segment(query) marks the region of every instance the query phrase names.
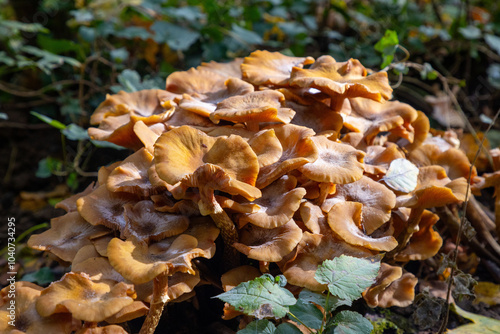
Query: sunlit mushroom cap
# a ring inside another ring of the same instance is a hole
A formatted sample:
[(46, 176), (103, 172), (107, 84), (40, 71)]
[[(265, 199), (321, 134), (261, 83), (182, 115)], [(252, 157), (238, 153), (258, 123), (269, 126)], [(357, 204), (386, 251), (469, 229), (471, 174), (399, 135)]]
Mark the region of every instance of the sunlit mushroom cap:
[(292, 70), (290, 82), (292, 86), (315, 88), (331, 96), (333, 101), (335, 99), (340, 99), (339, 104), (341, 104), (344, 98), (365, 97), (377, 101), (387, 100), (391, 97), (392, 91), (388, 81), (386, 72), (377, 72), (367, 76), (367, 71), (357, 59), (351, 59), (345, 62), (337, 62), (330, 56), (322, 56), (308, 69), (304, 69), (296, 67)]
[[(153, 155), (146, 148), (142, 148), (128, 157), (118, 166), (111, 172), (107, 180), (106, 184), (109, 190), (113, 192), (126, 192), (137, 195), (137, 196), (148, 197), (152, 194), (159, 193), (166, 190), (166, 183), (159, 179), (154, 179), (155, 169), (150, 167), (154, 166), (153, 161)], [(156, 184), (152, 184), (150, 179), (150, 174), (153, 174), (153, 181)]]
[(398, 244), (395, 238), (391, 236), (389, 236), (378, 238), (372, 238), (363, 233), (361, 224), (362, 204), (355, 202), (342, 202), (334, 205), (328, 213), (328, 223), (332, 230), (346, 242), (355, 246), (361, 246), (372, 250), (383, 251), (389, 251), (395, 248)]
[(416, 189), (411, 194), (397, 197), (397, 207), (401, 206), (413, 208), (419, 207), (424, 209), (443, 206), (448, 204), (464, 202), (467, 190), (467, 182), (465, 178), (458, 178), (452, 181), (447, 177), (445, 169), (441, 166), (433, 165), (433, 166), (419, 167), (418, 181)]
[(214, 242), (220, 232), (212, 223), (205, 221), (196, 221), (191, 228), (180, 235), (164, 239), (156, 243), (150, 245), (140, 242), (134, 238), (124, 241), (117, 238), (111, 240), (108, 246), (108, 254), (109, 260), (113, 267), (124, 277), (130, 281), (137, 284), (144, 283), (150, 281), (160, 274), (165, 273), (172, 275), (176, 272), (181, 272), (195, 274), (191, 261), (197, 257), (211, 258), (214, 254), (215, 246)]
[[(436, 145), (425, 144), (413, 150), (409, 155), (408, 159), (419, 167), (425, 166), (438, 165), (444, 168), (448, 177), (452, 180), (461, 177), (468, 178), (471, 165), (465, 153), (459, 149), (451, 148), (444, 151)], [(473, 166), (471, 179), (478, 175), (475, 167)]]
[(125, 307), (117, 313), (106, 319), (105, 321), (112, 324), (119, 323), (123, 323), (143, 316), (147, 314), (149, 309), (142, 301), (136, 301), (131, 304)]
[(283, 94), (277, 91), (271, 90), (254, 92), (243, 95), (230, 97), (218, 103), (215, 111), (210, 115), (210, 119), (216, 124), (221, 120), (227, 120), (235, 123), (252, 122), (256, 123), (263, 122), (268, 122), (289, 123), (295, 114), (293, 110), (289, 108), (285, 108), (283, 105), (285, 98)]
[(301, 57), (289, 57), (277, 52), (273, 52), (257, 50), (250, 54), (250, 56), (244, 58), (243, 64), (241, 66), (242, 74), (244, 79), (256, 86), (263, 85), (271, 85), (284, 86), (288, 85), (288, 81), (293, 67), (297, 67), (301, 68), (305, 65), (308, 65), (314, 63), (314, 59), (310, 57), (303, 58)]
[(345, 144), (335, 142), (330, 140), (323, 136), (310, 137), (318, 150), (318, 158), (313, 162), (302, 165), (299, 169), (305, 176), (312, 180), (320, 182), (329, 182), (337, 184), (344, 184), (354, 182), (360, 179), (363, 175), (364, 168), (363, 164), (363, 160), (365, 153)]
[(208, 118), (217, 108), (217, 104), (229, 98), (243, 95), (254, 92), (254, 86), (242, 80), (235, 78), (229, 78), (224, 82), (225, 88), (218, 91), (211, 92), (201, 95), (194, 93), (190, 94), (183, 94), (182, 98), (179, 102), (179, 107), (192, 112)]
[(256, 186), (261, 189), (272, 183), (283, 175), (309, 162), (315, 161), (318, 156), (318, 151), (311, 138), (315, 133), (310, 128), (288, 124), (286, 125), (280, 125), (272, 127), (281, 144), (283, 152), (278, 161), (270, 165), (265, 166), (260, 169), (257, 181)]
[(177, 214), (165, 213), (155, 210), (154, 203), (148, 199), (134, 204), (128, 203), (124, 205), (124, 213), (126, 224), (122, 232), (124, 238), (134, 237), (142, 241), (160, 240), (164, 238), (180, 234), (186, 230), (189, 226), (189, 220), (187, 216)]
[(397, 133), (401, 137), (413, 143), (414, 136), (413, 129), (410, 124), (417, 119), (418, 115), (417, 111), (409, 105), (398, 101), (389, 101), (385, 103), (378, 103), (368, 99), (359, 98), (349, 99), (351, 110), (350, 114), (344, 117), (344, 126), (352, 131), (362, 132), (366, 143), (371, 144), (376, 136), (381, 132), (385, 132), (389, 131)]
[(36, 311), (35, 304), (40, 295), (43, 288), (32, 283), (23, 281), (19, 281), (14, 283), (15, 298), (15, 306), (13, 310), (15, 318), (15, 326), (12, 326), (10, 317), (12, 308), (11, 300), (14, 301), (11, 297), (12, 293), (10, 284), (0, 291), (0, 332), (7, 334), (19, 334), (23, 333), (30, 334), (48, 333), (55, 334), (67, 334), (81, 327), (81, 321), (74, 319), (68, 314), (58, 314), (47, 317), (43, 317)]
[(88, 276), (82, 273), (79, 274), (70, 272), (64, 275), (60, 281), (54, 282), (47, 288), (42, 291), (41, 295), (36, 302), (36, 307), (39, 314), (43, 316), (49, 316), (55, 313), (71, 313), (74, 318), (86, 321), (95, 322), (99, 322), (116, 313), (126, 306), (132, 304), (135, 296), (133, 285), (121, 282), (111, 286), (105, 283), (95, 283), (90, 280)]
[(385, 263), (382, 263), (378, 275), (374, 284), (363, 292), (363, 296), (369, 307), (385, 307), (383, 308), (394, 306), (405, 307), (411, 304), (414, 298), (414, 288), (418, 281), (411, 273), (402, 274), (402, 267), (391, 266)]
[(248, 223), (268, 229), (275, 228), (288, 223), (300, 206), (300, 203), (306, 192), (304, 188), (296, 187), (297, 182), (295, 178), (291, 176), (284, 176), (262, 190), (262, 196), (252, 202), (259, 206), (259, 210), (254, 213), (240, 215), (239, 220), (240, 226)]
[(155, 145), (155, 158), (156, 170), (161, 178), (172, 185), (180, 181), (190, 187), (198, 187), (202, 193), (211, 190), (220, 190), (233, 194), (239, 194), (251, 200), (261, 196), (260, 191), (254, 187), (259, 168), (257, 157), (247, 142), (241, 137), (234, 135), (227, 137), (213, 138), (200, 131), (187, 126), (169, 131), (161, 136)]
[(106, 100), (100, 104), (91, 117), (90, 122), (92, 124), (97, 124), (101, 123), (103, 119), (110, 117), (114, 117), (125, 114), (130, 114), (138, 116), (145, 117), (156, 114), (160, 114), (165, 111), (162, 105), (164, 102), (175, 98), (176, 95), (166, 91), (157, 89), (151, 89), (149, 90), (142, 90), (130, 93), (122, 91), (114, 95), (107, 95)]
[(263, 167), (274, 163), (278, 161), (283, 153), (283, 149), (279, 140), (276, 136), (274, 129), (267, 129), (260, 131), (250, 138), (248, 142), (252, 149), (256, 153), (259, 163), (259, 167)]
[(72, 211), (63, 216), (51, 219), (51, 229), (40, 234), (32, 235), (28, 241), (28, 246), (31, 248), (44, 251), (48, 251), (59, 257), (64, 261), (71, 262), (78, 251), (83, 246), (92, 244), (90, 239), (98, 237), (110, 233), (110, 230), (103, 226), (93, 226), (83, 219), (77, 211)]
[(297, 247), (297, 254), (295, 258), (285, 264), (282, 268), (283, 273), (287, 279), (287, 283), (306, 288), (312, 291), (322, 291), (326, 290), (326, 285), (318, 283), (314, 277), (318, 266), (323, 263), (325, 259), (332, 259), (343, 254), (358, 257), (366, 257), (374, 255), (371, 251), (361, 247), (352, 246), (337, 238), (330, 234), (321, 235), (304, 232), (302, 238)]
[(301, 239), (302, 235), (302, 231), (291, 218), (287, 224), (271, 229), (267, 229), (248, 224), (240, 233), (240, 242), (233, 244), (234, 248), (248, 256), (248, 258), (255, 259), (260, 261), (275, 262), (281, 261), (283, 257), (292, 251)]
[(418, 231), (412, 235), (407, 245), (402, 251), (395, 255), (395, 260), (398, 261), (404, 262), (416, 260), (425, 260), (436, 255), (441, 248), (443, 241), (439, 233), (433, 229), (433, 227), (439, 219), (438, 215), (434, 214), (429, 211), (425, 210), (420, 220)]
[(386, 174), (391, 162), (397, 159), (405, 158), (405, 155), (400, 148), (396, 144), (388, 142), (385, 147), (383, 146), (368, 146), (366, 150), (366, 155), (364, 159), (364, 168), (365, 172), (373, 175)]
[(365, 176), (364, 175), (361, 179), (355, 182), (336, 186), (336, 193), (325, 200), (321, 207), (324, 212), (329, 212), (335, 204), (346, 201), (358, 202), (363, 204), (361, 223), (366, 234), (369, 235), (387, 221), (389, 220), (391, 212), (396, 203), (396, 195), (384, 185)]
[(299, 211), (302, 221), (309, 231), (315, 234), (324, 234), (330, 229), (328, 225), (326, 216), (321, 209), (320, 206), (314, 204), (308, 201), (301, 202), (301, 205)]
[(241, 65), (243, 62), (243, 58), (236, 58), (229, 62), (223, 63), (212, 61), (208, 62), (202, 62), (199, 68), (207, 69), (220, 75), (227, 77), (241, 78), (242, 75), (241, 70)]
[(194, 94), (203, 95), (216, 92), (225, 89), (225, 82), (228, 77), (215, 72), (207, 68), (200, 67), (196, 69), (192, 68), (186, 71), (178, 71), (169, 75), (166, 80), (166, 90), (178, 94)]
[(73, 260), (71, 269), (75, 273), (84, 273), (89, 276), (90, 279), (95, 282), (100, 282), (109, 283), (110, 281), (119, 282), (125, 281), (124, 279), (111, 265), (106, 257), (100, 255), (93, 245), (88, 245), (81, 248), (75, 256)]

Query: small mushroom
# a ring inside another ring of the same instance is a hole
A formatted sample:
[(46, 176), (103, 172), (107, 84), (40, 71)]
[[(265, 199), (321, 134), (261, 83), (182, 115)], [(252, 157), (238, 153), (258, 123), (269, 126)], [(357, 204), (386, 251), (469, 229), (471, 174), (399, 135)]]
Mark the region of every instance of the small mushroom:
[(355, 246), (361, 246), (372, 250), (383, 251), (389, 251), (393, 249), (397, 246), (396, 238), (389, 236), (378, 238), (373, 238), (365, 235), (361, 229), (361, 217), (363, 204), (355, 202), (342, 202), (334, 205), (328, 213), (328, 223), (332, 230), (346, 242)]
[(132, 304), (135, 293), (132, 285), (121, 282), (111, 286), (105, 283), (93, 283), (85, 273), (74, 273), (70, 272), (65, 274), (61, 280), (53, 283), (47, 288), (43, 290), (36, 302), (36, 308), (39, 314), (45, 317), (57, 313), (71, 313), (74, 318), (90, 322), (100, 322), (118, 312), (126, 306)]

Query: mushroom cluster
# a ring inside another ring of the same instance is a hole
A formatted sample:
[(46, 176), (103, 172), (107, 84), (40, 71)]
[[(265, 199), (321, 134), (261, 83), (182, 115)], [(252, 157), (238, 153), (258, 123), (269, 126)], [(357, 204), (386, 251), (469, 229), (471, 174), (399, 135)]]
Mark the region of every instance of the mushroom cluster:
[[(92, 138), (109, 141), (136, 151), (126, 159), (100, 169), (97, 182), (84, 191), (61, 202), (56, 206), (67, 211), (66, 215), (52, 220), (50, 229), (29, 239), (29, 247), (50, 252), (64, 262), (71, 263), (71, 272), (45, 289), (28, 285), (18, 289), (27, 289), (37, 310), (27, 309), (48, 325), (58, 317), (68, 322), (59, 325), (57, 333), (65, 333), (81, 326), (79, 333), (97, 333), (97, 325), (114, 326), (117, 333), (122, 331), (114, 325), (147, 314), (141, 333), (153, 333), (166, 302), (188, 298), (201, 280), (195, 258), (212, 258), (219, 233), (223, 242), (218, 243), (226, 271), (245, 264), (239, 272), (252, 271), (243, 279), (250, 279), (262, 272), (279, 271), (286, 276), (289, 285), (318, 291), (326, 289), (314, 279), (316, 268), (324, 261), (344, 254), (359, 257), (386, 254), (376, 281), (363, 295), (370, 307), (408, 306), (412, 302), (417, 279), (401, 267), (407, 261), (428, 259), (436, 254), (442, 245), (442, 237), (432, 228), (439, 218), (428, 209), (464, 201), (466, 195), (469, 161), (463, 152), (451, 146), (436, 145), (438, 138), (430, 136), (427, 116), (406, 104), (390, 100), (392, 91), (385, 72), (371, 72), (355, 59), (339, 62), (330, 56), (314, 58), (289, 57), (276, 52), (255, 51), (250, 56), (227, 63), (204, 63), (196, 68), (171, 74), (166, 81), (166, 90), (149, 90), (111, 95), (98, 107), (90, 120), (98, 127), (88, 129)], [(397, 187), (385, 177), (395, 160), (411, 161), (419, 175), (411, 189)]]

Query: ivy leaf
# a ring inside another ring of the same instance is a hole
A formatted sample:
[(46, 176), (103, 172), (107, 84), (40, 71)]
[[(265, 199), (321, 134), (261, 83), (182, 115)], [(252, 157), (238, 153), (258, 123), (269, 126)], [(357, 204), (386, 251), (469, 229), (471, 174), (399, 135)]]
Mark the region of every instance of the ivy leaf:
[(378, 273), (380, 266), (380, 262), (364, 258), (358, 258), (342, 255), (332, 260), (325, 260), (318, 268), (315, 275), (315, 279), (322, 284), (327, 284), (331, 294), (347, 301), (352, 301), (358, 299), (363, 291), (373, 283)]
[(451, 304), (450, 306), (453, 311), (463, 317), (473, 322), (470, 324), (463, 325), (451, 330), (448, 330), (447, 333), (452, 334), (460, 334), (479, 333), (492, 334), (500, 332), (500, 321), (498, 320), (475, 314), (465, 311), (461, 309), (455, 304)]
[(0, 113), (0, 120), (8, 120), (8, 115), (5, 113)]
[(415, 165), (406, 159), (400, 158), (392, 161), (386, 174), (382, 179), (385, 183), (393, 189), (401, 192), (408, 193), (412, 191), (416, 188), (419, 170)]
[(496, 63), (494, 63), (489, 66), (487, 70), (488, 78), (488, 82), (494, 87), (498, 89), (500, 89), (500, 64)]
[(200, 33), (193, 31), (188, 28), (183, 27), (167, 22), (161, 21), (157, 21), (151, 26), (151, 30), (155, 32), (155, 41), (159, 43), (167, 43), (172, 50), (176, 50), (185, 51), (201, 37)]
[(91, 138), (90, 142), (95, 146), (99, 148), (110, 148), (119, 150), (123, 150), (127, 148), (120, 146), (110, 142), (104, 141), (92, 140)]
[(299, 299), (295, 305), (290, 306), (290, 312), (299, 319), (307, 326), (313, 329), (318, 329), (321, 327), (323, 320), (323, 313), (315, 305)]
[(248, 46), (262, 44), (263, 40), (261, 36), (254, 32), (243, 28), (233, 23), (232, 28), (233, 29), (229, 32), (232, 37), (240, 44), (244, 46)]
[(265, 320), (256, 320), (248, 324), (245, 329), (241, 330), (238, 331), (237, 334), (271, 334), (275, 333), (276, 329), (275, 325), (271, 322), (269, 320), (263, 319)]
[(425, 64), (424, 62), (424, 68), (420, 73), (422, 80), (435, 80), (438, 76), (437, 72), (432, 66), (432, 65), (426, 62)]
[(235, 309), (248, 315), (252, 315), (259, 319), (269, 317), (273, 317), (277, 319), (282, 318), (286, 315), (289, 310), (289, 306), (294, 305), (297, 301), (291, 292), (279, 286), (272, 277), (271, 275), (264, 275), (251, 281), (241, 283), (231, 290), (217, 296), (216, 297), (236, 308)]
[(35, 272), (29, 273), (24, 275), (21, 280), (29, 282), (36, 283), (40, 285), (44, 285), (52, 282), (56, 279), (55, 278), (54, 274), (49, 267), (44, 267), (39, 270)]
[(332, 331), (327, 331), (327, 333), (340, 334), (370, 334), (373, 329), (373, 326), (369, 320), (365, 318), (360, 314), (356, 312), (350, 311), (342, 311), (337, 314), (332, 320), (332, 324), (335, 326)]

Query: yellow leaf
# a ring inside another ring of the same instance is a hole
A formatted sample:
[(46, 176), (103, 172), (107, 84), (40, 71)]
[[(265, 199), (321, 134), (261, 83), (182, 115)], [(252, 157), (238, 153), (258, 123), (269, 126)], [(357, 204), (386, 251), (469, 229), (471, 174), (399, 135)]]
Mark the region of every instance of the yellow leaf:
[(464, 325), (448, 331), (445, 333), (452, 334), (493, 334), (500, 333), (500, 321), (498, 320), (475, 314), (465, 311), (461, 309), (457, 306), (455, 304), (451, 304), (450, 306), (452, 310), (461, 316), (467, 319), (472, 321), (472, 323)]

